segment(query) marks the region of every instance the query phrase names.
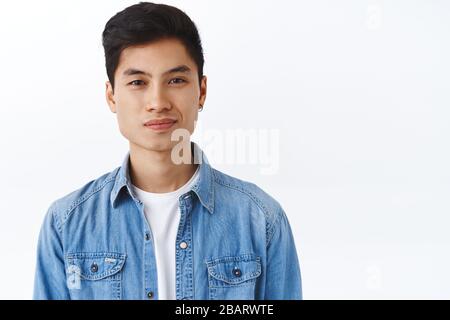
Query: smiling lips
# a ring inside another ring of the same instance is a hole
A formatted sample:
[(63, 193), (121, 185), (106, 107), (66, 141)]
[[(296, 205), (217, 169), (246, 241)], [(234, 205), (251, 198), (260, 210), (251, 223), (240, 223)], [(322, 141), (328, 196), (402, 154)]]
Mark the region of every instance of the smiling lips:
[(168, 118), (165, 118), (161, 119), (155, 119), (147, 121), (144, 125), (148, 128), (159, 131), (162, 130), (168, 129), (174, 125), (177, 121), (178, 120)]

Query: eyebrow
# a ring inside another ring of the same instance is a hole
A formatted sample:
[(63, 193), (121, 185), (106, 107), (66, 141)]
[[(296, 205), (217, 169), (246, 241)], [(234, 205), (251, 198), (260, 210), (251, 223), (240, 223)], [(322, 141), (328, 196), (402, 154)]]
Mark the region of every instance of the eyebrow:
[[(178, 66), (170, 69), (164, 72), (163, 75), (182, 72), (180, 73), (189, 73), (192, 71), (191, 70), (188, 66), (184, 65), (180, 65)], [(133, 68), (127, 68), (123, 73), (124, 76), (139, 75), (145, 75), (151, 78), (152, 76), (150, 73), (140, 70)]]

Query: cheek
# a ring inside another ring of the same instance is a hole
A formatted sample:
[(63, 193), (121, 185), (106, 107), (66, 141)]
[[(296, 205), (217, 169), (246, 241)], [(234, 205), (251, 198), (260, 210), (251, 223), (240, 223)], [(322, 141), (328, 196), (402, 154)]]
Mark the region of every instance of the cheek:
[(123, 109), (119, 108), (118, 107), (117, 116), (117, 120), (119, 129), (121, 133), (124, 137), (129, 138), (131, 134), (132, 130), (132, 128), (130, 124), (128, 123), (129, 119), (123, 112)]
[(122, 90), (118, 96), (117, 100), (116, 101), (118, 105), (124, 107), (124, 106), (128, 107), (128, 108), (139, 104), (141, 99), (142, 99), (142, 94), (134, 93), (126, 90)]
[(186, 129), (188, 129), (191, 133), (192, 134), (196, 126), (196, 122), (198, 121), (198, 113), (195, 108), (196, 107), (192, 107), (192, 109), (187, 116), (186, 123)]
[(117, 103), (117, 120), (119, 129), (123, 136), (130, 138), (134, 135), (134, 133), (137, 129), (137, 125), (139, 124), (139, 120), (137, 114), (130, 104), (126, 104), (122, 101)]

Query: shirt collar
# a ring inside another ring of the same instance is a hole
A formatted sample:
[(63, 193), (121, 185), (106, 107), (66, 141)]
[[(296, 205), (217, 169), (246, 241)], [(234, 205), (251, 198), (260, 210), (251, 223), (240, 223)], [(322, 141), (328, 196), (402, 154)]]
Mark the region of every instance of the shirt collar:
[[(196, 183), (192, 186), (192, 191), (196, 193), (202, 205), (212, 214), (214, 211), (214, 199), (213, 176), (212, 168), (206, 156), (199, 146), (195, 142), (191, 142), (194, 152), (194, 163), (199, 163), (199, 176)], [(138, 198), (134, 195), (129, 174), (129, 164), (130, 154), (128, 150), (123, 160), (121, 167), (119, 167), (115, 178), (115, 182), (110, 197), (111, 204), (114, 209), (117, 206), (120, 196), (123, 192), (122, 190), (126, 187), (129, 195), (135, 200)]]

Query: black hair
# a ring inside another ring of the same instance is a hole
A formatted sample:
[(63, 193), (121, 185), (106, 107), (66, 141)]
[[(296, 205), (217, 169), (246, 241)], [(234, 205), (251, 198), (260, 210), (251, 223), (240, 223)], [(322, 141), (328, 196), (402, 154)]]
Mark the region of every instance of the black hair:
[(190, 56), (197, 65), (199, 82), (200, 84), (203, 74), (204, 56), (200, 37), (196, 26), (186, 13), (175, 7), (163, 4), (158, 4), (147, 2), (139, 2), (139, 3), (128, 7), (114, 15), (106, 24), (102, 36), (102, 42), (105, 53), (105, 62), (108, 78), (114, 90), (114, 75), (118, 65), (121, 52), (126, 48), (131, 46), (145, 44), (168, 38), (176, 38), (182, 42)]

